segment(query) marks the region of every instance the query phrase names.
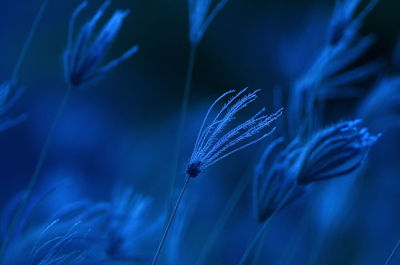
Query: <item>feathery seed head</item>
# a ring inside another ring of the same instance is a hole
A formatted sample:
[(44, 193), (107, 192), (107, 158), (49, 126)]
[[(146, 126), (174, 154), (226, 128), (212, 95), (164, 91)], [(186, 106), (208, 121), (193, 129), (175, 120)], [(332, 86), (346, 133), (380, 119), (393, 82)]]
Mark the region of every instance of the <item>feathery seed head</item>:
[(301, 151), (301, 149), (297, 140), (295, 140), (284, 149), (277, 154), (270, 167), (266, 166), (268, 158), (277, 145), (283, 142), (283, 138), (279, 138), (272, 142), (265, 150), (256, 168), (254, 177), (253, 188), (253, 203), (256, 217), (259, 222), (263, 222), (269, 218), (273, 214), (278, 212), (293, 202), (304, 194), (306, 190), (305, 187), (297, 185), (298, 166), (297, 159)]
[(185, 173), (190, 177), (195, 177), (204, 169), (212, 165), (222, 159), (263, 139), (271, 134), (276, 128), (272, 129), (260, 136), (259, 134), (273, 122), (282, 115), (282, 108), (271, 115), (263, 115), (265, 108), (257, 113), (251, 118), (230, 130), (225, 129), (235, 117), (238, 112), (246, 107), (256, 99), (258, 90), (246, 95), (243, 93), (248, 89), (244, 89), (227, 101), (211, 122), (206, 123), (211, 112), (215, 105), (224, 97), (235, 92), (232, 90), (225, 93), (221, 96), (210, 106), (201, 126), (189, 164)]
[(306, 144), (299, 160), (301, 169), (297, 178), (299, 185), (305, 185), (314, 182), (353, 174), (361, 167), (367, 156), (369, 149), (376, 141), (380, 136), (380, 134), (374, 136), (369, 134), (367, 128), (357, 128), (362, 120), (341, 122), (329, 128), (323, 130), (318, 133)]
[(110, 1), (106, 1), (95, 14), (82, 28), (80, 33), (74, 43), (74, 26), (76, 18), (81, 11), (87, 6), (87, 1), (85, 1), (77, 7), (70, 20), (67, 48), (64, 54), (64, 69), (67, 82), (74, 87), (80, 86), (95, 79), (104, 74), (134, 54), (138, 50), (138, 46), (134, 46), (124, 53), (122, 56), (115, 59), (103, 66), (100, 65), (122, 25), (124, 18), (129, 14), (129, 10), (122, 11), (117, 9), (113, 15), (103, 27), (95, 38), (93, 36), (95, 27), (98, 21), (102, 16), (106, 7), (110, 4)]
[(192, 44), (198, 44), (207, 28), (212, 21), (218, 13), (225, 5), (229, 0), (222, 0), (217, 3), (214, 9), (210, 11), (212, 0), (188, 0), (189, 13), (190, 35), (190, 40)]

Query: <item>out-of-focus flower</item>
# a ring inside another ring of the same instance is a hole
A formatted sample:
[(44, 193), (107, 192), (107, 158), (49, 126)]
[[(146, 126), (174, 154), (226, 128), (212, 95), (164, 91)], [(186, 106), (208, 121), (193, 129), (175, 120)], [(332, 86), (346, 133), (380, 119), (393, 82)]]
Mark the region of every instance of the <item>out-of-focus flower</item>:
[(266, 166), (268, 157), (278, 144), (282, 143), (284, 139), (280, 138), (271, 143), (264, 152), (256, 168), (253, 185), (253, 200), (256, 218), (259, 222), (263, 222), (271, 216), (284, 208), (304, 194), (305, 188), (297, 185), (297, 177), (298, 173), (297, 164), (297, 159), (301, 151), (297, 140), (295, 140), (284, 149), (276, 155), (269, 167)]
[(362, 121), (356, 120), (354, 121), (341, 122), (331, 127), (322, 130), (314, 135), (310, 140), (303, 143), (297, 138), (291, 142), (288, 146), (277, 154), (275, 160), (268, 166), (266, 166), (268, 157), (276, 146), (283, 141), (282, 138), (275, 140), (264, 152), (256, 168), (253, 189), (254, 201), (254, 206), (258, 220), (262, 222), (269, 218), (273, 214), (281, 210), (288, 205), (293, 202), (307, 191), (309, 185), (315, 182), (353, 174), (361, 167), (367, 156), (369, 149), (381, 135), (371, 136), (366, 128), (359, 129), (357, 126)]
[(210, 10), (212, 4), (212, 0), (188, 0), (189, 12), (190, 34), (190, 39), (191, 43), (195, 45), (199, 43), (205, 32), (212, 21), (218, 13), (226, 4), (229, 0), (222, 0), (217, 3), (214, 9)]
[[(111, 202), (93, 203), (87, 200), (83, 200), (70, 203), (62, 207), (44, 222), (27, 225), (29, 218), (38, 204), (50, 196), (49, 192), (58, 192), (51, 189), (32, 202), (24, 213), (21, 223), (18, 227), (18, 235), (15, 235), (1, 264), (114, 264), (118, 262), (141, 262), (150, 259), (151, 249), (147, 254), (144, 249), (149, 247), (149, 240), (153, 238), (152, 233), (160, 232), (164, 215), (148, 216), (150, 205), (150, 200), (141, 196), (134, 194), (132, 189), (119, 189)], [(4, 236), (5, 232), (9, 225), (9, 218), (21, 200), (23, 193), (20, 193), (7, 207), (2, 219), (0, 235)], [(28, 253), (28, 255), (20, 255), (16, 253)]]
[(129, 14), (129, 10), (116, 10), (113, 15), (103, 27), (96, 37), (92, 40), (96, 24), (103, 14), (105, 9), (110, 3), (109, 0), (105, 2), (91, 19), (83, 26), (79, 35), (74, 42), (74, 26), (76, 18), (81, 11), (87, 6), (87, 1), (85, 1), (77, 7), (72, 16), (70, 21), (67, 48), (64, 54), (64, 68), (66, 80), (71, 86), (76, 87), (83, 85), (101, 76), (134, 54), (138, 50), (138, 46), (134, 46), (128, 50), (120, 57), (100, 67), (100, 65), (114, 40), (120, 28), (125, 17)]
[(322, 113), (326, 100), (330, 98), (343, 98), (359, 96), (360, 92), (356, 87), (357, 83), (368, 79), (378, 72), (382, 65), (381, 60), (376, 60), (356, 67), (348, 68), (360, 59), (371, 46), (374, 42), (374, 36), (359, 37), (358, 31), (362, 24), (363, 19), (373, 8), (378, 0), (371, 1), (368, 5), (358, 16), (354, 17), (355, 11), (361, 1), (357, 0), (338, 0), (332, 18), (327, 43), (308, 69), (293, 85), (290, 90), (289, 115), (288, 115), (291, 137), (297, 135), (299, 129), (303, 129), (307, 131), (309, 136), (321, 126), (320, 118), (312, 114), (318, 113)]
[(109, 257), (114, 260), (129, 260), (133, 261), (138, 260), (143, 260), (151, 257), (145, 255), (140, 248), (140, 244), (146, 240), (144, 239), (152, 238), (152, 233), (160, 231), (164, 220), (164, 215), (160, 215), (150, 221), (146, 217), (151, 206), (151, 202), (149, 199), (134, 193), (133, 189), (128, 188), (126, 189), (118, 189), (115, 193), (114, 198), (110, 206), (110, 210), (109, 214), (104, 215), (104, 229), (106, 238), (108, 239), (106, 245), (106, 252)]
[[(238, 112), (243, 109), (256, 99), (258, 90), (246, 95), (242, 95), (247, 89), (243, 89), (225, 103), (213, 120), (205, 127), (207, 120), (214, 106), (224, 97), (235, 92), (232, 90), (225, 93), (221, 96), (210, 106), (201, 126), (189, 164), (187, 168), (186, 172), (189, 177), (195, 177), (204, 169), (224, 158), (261, 140), (268, 136), (273, 132), (275, 128), (260, 136), (259, 133), (269, 126), (277, 119), (281, 116), (283, 109), (280, 109), (271, 115), (263, 115), (265, 107), (251, 118), (228, 131), (222, 135), (226, 128), (235, 117)], [(257, 138), (246, 143), (243, 142), (255, 137)]]
[(305, 185), (313, 182), (335, 178), (353, 174), (362, 166), (368, 154), (370, 148), (381, 135), (371, 135), (366, 128), (358, 128), (360, 120), (341, 122), (333, 126), (320, 131), (306, 144), (299, 158), (299, 172), (297, 180), (300, 185)]

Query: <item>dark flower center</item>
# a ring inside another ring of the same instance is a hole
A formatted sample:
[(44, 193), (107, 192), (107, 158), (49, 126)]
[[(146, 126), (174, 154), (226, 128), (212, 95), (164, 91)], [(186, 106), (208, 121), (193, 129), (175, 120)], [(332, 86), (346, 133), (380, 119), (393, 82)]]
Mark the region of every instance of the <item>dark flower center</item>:
[(201, 163), (199, 160), (198, 162), (194, 162), (188, 165), (186, 172), (186, 173), (188, 176), (193, 178), (197, 176), (201, 171), (200, 170)]

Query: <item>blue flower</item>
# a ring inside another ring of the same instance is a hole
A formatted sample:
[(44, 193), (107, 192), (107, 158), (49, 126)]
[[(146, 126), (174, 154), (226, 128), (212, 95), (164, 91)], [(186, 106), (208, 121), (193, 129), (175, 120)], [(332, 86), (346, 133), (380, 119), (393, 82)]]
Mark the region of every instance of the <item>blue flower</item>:
[(72, 16), (69, 27), (67, 49), (64, 54), (64, 69), (67, 82), (73, 87), (77, 87), (87, 83), (101, 76), (134, 54), (138, 50), (138, 46), (134, 46), (128, 50), (120, 57), (111, 61), (104, 65), (100, 66), (104, 58), (119, 30), (122, 25), (123, 19), (129, 14), (129, 10), (122, 11), (117, 9), (92, 42), (92, 38), (93, 32), (98, 21), (102, 16), (106, 7), (111, 3), (107, 0), (92, 18), (82, 28), (80, 33), (74, 42), (73, 38), (74, 32), (74, 26), (76, 18), (81, 11), (87, 6), (87, 2), (85, 1), (77, 7)]
[(297, 135), (299, 129), (307, 130), (308, 135), (314, 133), (321, 125), (320, 117), (316, 117), (315, 113), (323, 113), (324, 103), (328, 98), (345, 98), (357, 96), (362, 92), (356, 87), (356, 83), (369, 79), (381, 69), (382, 65), (381, 60), (376, 60), (369, 62), (357, 67), (351, 67), (351, 65), (361, 58), (372, 45), (375, 40), (373, 36), (360, 37), (358, 31), (362, 24), (363, 19), (373, 8), (378, 0), (373, 0), (369, 4), (358, 16), (354, 18), (354, 13), (360, 1), (358, 0), (337, 0), (329, 31), (328, 41), (311, 65), (306, 71), (293, 85), (290, 92), (289, 115), (288, 115), (291, 137)]
[(253, 185), (253, 203), (256, 217), (259, 222), (263, 222), (275, 213), (278, 212), (296, 200), (304, 194), (306, 190), (305, 187), (297, 185), (298, 167), (298, 160), (297, 160), (302, 149), (299, 147), (299, 143), (296, 139), (284, 149), (275, 155), (275, 159), (271, 162), (269, 168), (267, 165), (267, 159), (278, 145), (283, 142), (283, 138), (278, 138), (267, 147), (256, 167)]
[(366, 128), (358, 128), (360, 120), (341, 122), (333, 126), (320, 131), (306, 144), (299, 159), (300, 169), (297, 179), (300, 185), (305, 185), (313, 182), (335, 178), (350, 175), (360, 169), (368, 154), (370, 148), (380, 136), (380, 134), (374, 136), (370, 134)]
[[(270, 135), (276, 129), (274, 128), (259, 136), (259, 134), (273, 122), (281, 116), (283, 109), (280, 109), (272, 115), (263, 115), (265, 107), (251, 118), (223, 134), (227, 126), (234, 120), (237, 113), (246, 107), (256, 99), (258, 90), (243, 96), (243, 94), (246, 90), (245, 88), (226, 102), (219, 112), (209, 124), (205, 126), (211, 111), (216, 104), (224, 97), (235, 92), (234, 90), (228, 91), (221, 96), (210, 106), (201, 126), (189, 164), (186, 171), (187, 175), (191, 177), (195, 177), (204, 169), (212, 165), (222, 159), (259, 141)], [(245, 142), (245, 141), (255, 137), (255, 139)]]

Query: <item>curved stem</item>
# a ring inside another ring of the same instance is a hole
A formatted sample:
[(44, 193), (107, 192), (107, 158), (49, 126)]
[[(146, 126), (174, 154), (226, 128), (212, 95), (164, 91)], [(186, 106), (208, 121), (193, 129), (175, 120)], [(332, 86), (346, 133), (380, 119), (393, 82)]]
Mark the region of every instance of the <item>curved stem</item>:
[(33, 174), (30, 179), (28, 186), (20, 205), (17, 210), (16, 214), (13, 219), (10, 228), (2, 245), (0, 252), (0, 260), (6, 250), (8, 244), (25, 209), (32, 193), (36, 183), (50, 146), (53, 140), (55, 133), (57, 127), (64, 112), (66, 106), (68, 102), (73, 88), (69, 86), (60, 105), (56, 116), (41, 152), (39, 159), (35, 167)]
[(400, 246), (400, 240), (399, 240), (396, 245), (391, 254), (387, 260), (385, 264), (386, 265), (388, 265), (391, 261), (393, 257), (399, 248)]
[(186, 78), (183, 97), (181, 105), (180, 119), (179, 122), (178, 132), (176, 136), (174, 151), (172, 166), (171, 176), (169, 185), (167, 209), (169, 214), (172, 209), (172, 199), (174, 186), (177, 173), (178, 166), (180, 154), (181, 150), (182, 138), (186, 117), (190, 92), (193, 69), (195, 60), (196, 50), (196, 44), (192, 44), (190, 48), (190, 52), (188, 65)]
[(17, 62), (12, 73), (12, 75), (10, 81), (11, 86), (14, 86), (17, 82), (17, 78), (19, 71), (21, 65), (23, 60), (24, 59), (29, 46), (34, 34), (36, 31), (37, 27), (46, 7), (48, 2), (48, 0), (43, 0), (43, 1), (39, 10), (34, 20), (31, 28), (27, 38), (25, 42), (21, 52), (17, 60)]
[(152, 265), (155, 265), (159, 256), (161, 250), (165, 241), (166, 237), (173, 222), (178, 208), (185, 192), (189, 182), (190, 178), (188, 175), (187, 178), (177, 201), (174, 209), (167, 225), (165, 230), (158, 248), (153, 260)]

